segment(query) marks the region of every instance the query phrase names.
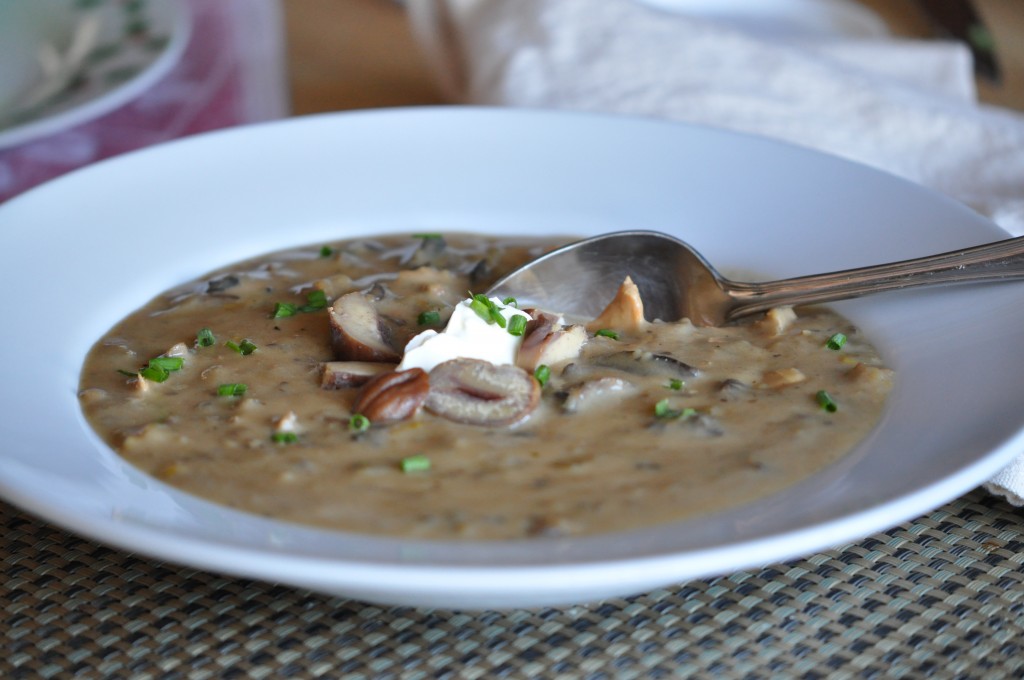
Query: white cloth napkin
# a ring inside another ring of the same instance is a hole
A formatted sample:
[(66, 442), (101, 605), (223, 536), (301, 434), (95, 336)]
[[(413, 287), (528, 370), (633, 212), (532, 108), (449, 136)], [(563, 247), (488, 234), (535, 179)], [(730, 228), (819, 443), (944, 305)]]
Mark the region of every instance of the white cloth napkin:
[[(454, 100), (468, 103), (626, 113), (716, 126), (778, 138), (878, 167), (944, 193), (978, 210), (1014, 235), (1024, 235), (1024, 115), (977, 104), (969, 52), (957, 43), (901, 40), (887, 37), (780, 40), (777, 35), (759, 34), (722, 21), (660, 10), (633, 0), (414, 0), (407, 5), (415, 32), (440, 82)], [(1017, 505), (1024, 504), (1024, 454), (985, 486)]]

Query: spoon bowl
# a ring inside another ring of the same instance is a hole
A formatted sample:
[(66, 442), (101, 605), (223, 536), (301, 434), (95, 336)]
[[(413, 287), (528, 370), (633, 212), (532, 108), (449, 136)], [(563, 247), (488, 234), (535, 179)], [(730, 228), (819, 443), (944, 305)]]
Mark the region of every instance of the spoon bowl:
[(722, 276), (702, 255), (686, 243), (661, 232), (636, 230), (609, 233), (571, 243), (524, 265), (496, 282), (487, 294), (502, 297), (514, 296), (520, 305), (559, 312), (576, 321), (598, 316), (628, 275), (638, 287), (647, 320), (675, 321), (685, 317), (697, 325), (716, 326), (778, 306), (830, 302), (880, 292), (922, 286), (1024, 278), (1024, 236), (920, 258), (836, 272), (758, 283), (734, 281)]

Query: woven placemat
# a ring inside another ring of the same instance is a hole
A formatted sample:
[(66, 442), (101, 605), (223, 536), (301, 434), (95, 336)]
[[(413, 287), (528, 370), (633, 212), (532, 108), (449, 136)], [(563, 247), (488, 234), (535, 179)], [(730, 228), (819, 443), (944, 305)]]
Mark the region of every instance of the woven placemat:
[(925, 516), (855, 544), (807, 558), (592, 605), (560, 609), (472, 613), (377, 606), (266, 583), (226, 577), (129, 555), (68, 534), (0, 503), (5, 529), (1, 538), (4, 655), (0, 659), (0, 677), (261, 678), (301, 677), (350, 678), (657, 678), (673, 676), (744, 678), (975, 678), (1024, 677), (1024, 518), (1012, 505), (976, 491)]

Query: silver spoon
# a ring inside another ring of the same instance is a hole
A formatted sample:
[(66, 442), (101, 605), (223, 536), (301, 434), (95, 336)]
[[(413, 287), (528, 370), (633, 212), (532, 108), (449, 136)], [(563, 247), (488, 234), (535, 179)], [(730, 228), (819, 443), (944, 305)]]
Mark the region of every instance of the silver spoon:
[(817, 303), (847, 299), (878, 292), (922, 286), (1024, 278), (1024, 236), (916, 259), (823, 274), (759, 283), (733, 281), (720, 275), (702, 256), (684, 242), (666, 234), (650, 231), (624, 231), (610, 233), (572, 243), (534, 260), (496, 282), (487, 294), (516, 298), (520, 306), (530, 306), (558, 312), (577, 319), (591, 319), (601, 312), (628, 274), (637, 283), (648, 320), (674, 321), (687, 316), (697, 325), (715, 326), (777, 306)]

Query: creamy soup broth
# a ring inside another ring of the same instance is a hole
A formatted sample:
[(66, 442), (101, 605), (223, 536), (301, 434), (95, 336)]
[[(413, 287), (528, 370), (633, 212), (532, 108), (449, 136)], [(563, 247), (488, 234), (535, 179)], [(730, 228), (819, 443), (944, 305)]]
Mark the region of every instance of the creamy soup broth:
[[(139, 469), (183, 490), (241, 510), (283, 520), (369, 534), (451, 539), (497, 539), (602, 533), (648, 526), (721, 510), (773, 494), (838, 460), (876, 425), (893, 378), (877, 353), (850, 323), (825, 308), (782, 310), (722, 328), (697, 327), (687, 321), (613, 330), (617, 338), (589, 330), (579, 355), (550, 366), (550, 377), (531, 413), (511, 425), (492, 426), (457, 423), (421, 408), (408, 420), (354, 429), (352, 407), (361, 391), (324, 375), (338, 358), (327, 306), (353, 291), (363, 291), (389, 325), (389, 343), (400, 346), (427, 325), (439, 330), (467, 291), (482, 292), (501, 274), (565, 241), (448, 234), (357, 239), (278, 252), (228, 267), (163, 294), (117, 324), (90, 350), (81, 375), (80, 401), (90, 423), (108, 444)], [(136, 375), (158, 357), (178, 359), (151, 373), (155, 380)], [(836, 332), (848, 338), (840, 350), (826, 347)], [(422, 325), (422, 312), (438, 313)]]

